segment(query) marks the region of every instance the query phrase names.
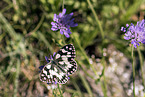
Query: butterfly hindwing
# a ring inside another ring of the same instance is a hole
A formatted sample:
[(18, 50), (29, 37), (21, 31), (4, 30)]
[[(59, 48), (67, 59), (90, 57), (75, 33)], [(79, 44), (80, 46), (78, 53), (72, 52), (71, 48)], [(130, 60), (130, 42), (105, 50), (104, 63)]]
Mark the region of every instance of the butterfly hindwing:
[(67, 82), (68, 81), (68, 77), (65, 72), (64, 74), (59, 68), (55, 67), (55, 65), (51, 64), (51, 61), (49, 64), (48, 62), (42, 70), (40, 75), (40, 79), (42, 82), (53, 83), (58, 83), (63, 84)]

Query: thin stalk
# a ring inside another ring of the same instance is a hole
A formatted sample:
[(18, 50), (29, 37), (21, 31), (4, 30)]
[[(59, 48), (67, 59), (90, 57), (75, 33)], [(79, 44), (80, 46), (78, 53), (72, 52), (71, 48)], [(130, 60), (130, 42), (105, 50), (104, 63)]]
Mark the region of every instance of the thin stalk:
[[(64, 8), (64, 4), (65, 0), (62, 0), (62, 11)], [(65, 40), (64, 35), (62, 35), (63, 43), (64, 44), (65, 44)]]
[(95, 80), (94, 76), (90, 75), (82, 66), (83, 63), (79, 61), (76, 62), (78, 63), (80, 67), (86, 75), (93, 79), (94, 80)]
[(7, 6), (1, 10), (0, 11), (2, 13), (3, 13), (13, 7), (13, 4), (11, 4)]
[(141, 69), (141, 74), (143, 87), (145, 88), (144, 79), (143, 64), (143, 57), (140, 50), (140, 47), (137, 48), (138, 51), (140, 63)]
[(53, 95), (55, 97), (57, 97), (56, 92), (55, 94), (56, 89), (52, 89)]
[(13, 5), (14, 9), (19, 16), (20, 14), (19, 2), (16, 0), (12, 0)]
[(99, 82), (101, 83), (101, 87), (104, 95), (104, 97), (107, 97), (106, 92), (105, 94), (106, 91), (104, 87), (104, 82), (103, 81)]
[(72, 81), (73, 84), (76, 89), (79, 96), (80, 97), (82, 97), (82, 94), (80, 89), (75, 80), (71, 77)]
[(17, 97), (18, 88), (19, 84), (18, 82), (19, 78), (20, 66), (20, 61), (21, 60), (17, 59), (16, 70), (16, 75), (14, 85), (14, 93), (13, 97)]
[(61, 35), (63, 44), (64, 46), (66, 44), (65, 40), (65, 36), (63, 35)]
[(134, 59), (133, 50), (134, 52), (134, 46), (132, 45), (131, 55), (132, 57), (132, 64), (133, 76), (133, 93), (134, 97), (136, 97), (135, 94), (135, 72)]
[[(69, 88), (65, 90), (65, 92), (75, 94), (73, 93), (78, 93), (78, 91), (70, 88)], [(77, 97), (84, 97), (82, 96), (74, 96)], [(71, 97), (73, 97), (72, 95)]]
[(64, 4), (65, 0), (62, 0), (63, 4), (62, 2), (62, 11), (64, 8)]
[(63, 95), (60, 88), (58, 83), (57, 83), (60, 94), (60, 97), (63, 97)]
[(80, 44), (78, 40), (74, 35), (75, 34), (72, 34), (74, 39), (75, 39), (75, 41), (77, 44), (83, 55), (88, 63), (95, 74), (97, 78), (99, 76), (96, 71), (92, 63), (91, 65), (88, 57), (84, 50)]
[(3, 15), (4, 14), (0, 13), (0, 23), (1, 23), (5, 26), (3, 26), (7, 31), (10, 36), (13, 40), (16, 40), (17, 36), (16, 38), (17, 35), (15, 31), (11, 25)]
[(108, 97), (107, 94), (107, 90), (106, 79), (104, 71), (105, 71), (105, 66), (106, 68), (104, 61), (104, 55), (102, 59), (103, 69), (103, 80), (102, 84), (103, 82), (102, 86), (103, 84), (103, 89), (104, 97)]
[(104, 32), (102, 28), (101, 24), (95, 11), (90, 1), (91, 0), (87, 0), (88, 3), (90, 8), (91, 8), (92, 12), (94, 16), (98, 26), (102, 36), (102, 39), (104, 39)]
[(80, 77), (84, 85), (84, 86), (89, 94), (89, 97), (93, 97), (93, 94), (90, 88), (90, 87), (87, 82), (85, 78), (84, 79), (84, 75), (83, 77), (79, 72), (79, 77)]

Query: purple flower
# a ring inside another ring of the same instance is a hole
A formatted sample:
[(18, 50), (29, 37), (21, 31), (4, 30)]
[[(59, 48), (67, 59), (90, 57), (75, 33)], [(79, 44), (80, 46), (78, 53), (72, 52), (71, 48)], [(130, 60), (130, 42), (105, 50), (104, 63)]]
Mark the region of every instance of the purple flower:
[(131, 23), (131, 24), (132, 25), (126, 24), (126, 29), (125, 27), (121, 27), (121, 31), (126, 32), (125, 34), (124, 39), (129, 40), (131, 39), (131, 45), (132, 43), (134, 47), (137, 48), (137, 46), (141, 45), (138, 43), (142, 43), (145, 44), (145, 20), (143, 19), (142, 21), (138, 21), (136, 26), (133, 26), (135, 25)]
[(70, 27), (74, 27), (79, 25), (76, 23), (74, 23), (74, 19), (72, 19), (73, 13), (67, 14), (65, 16), (66, 10), (67, 9), (63, 9), (62, 13), (59, 13), (59, 15), (54, 14), (54, 20), (53, 18), (54, 22), (51, 22), (52, 27), (51, 30), (56, 31), (60, 29), (60, 34), (64, 34), (68, 39), (70, 36), (69, 34), (71, 34)]

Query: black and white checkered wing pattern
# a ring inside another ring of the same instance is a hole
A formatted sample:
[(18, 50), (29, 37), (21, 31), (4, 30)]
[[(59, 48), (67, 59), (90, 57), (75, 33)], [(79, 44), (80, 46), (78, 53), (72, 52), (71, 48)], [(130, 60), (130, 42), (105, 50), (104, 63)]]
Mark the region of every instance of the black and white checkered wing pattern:
[(61, 68), (62, 68), (67, 75), (73, 74), (77, 69), (77, 64), (75, 60), (73, 59), (77, 56), (74, 55), (76, 55), (74, 46), (71, 44), (67, 44), (69, 45), (66, 45), (59, 50), (56, 54), (55, 57), (55, 61), (57, 61), (57, 62), (60, 67)]
[(73, 74), (77, 69), (77, 64), (75, 60), (74, 61), (75, 55), (75, 49), (73, 45), (71, 44), (69, 44), (67, 45), (62, 48), (55, 54), (54, 59), (45, 65), (42, 70), (40, 76), (40, 80), (44, 82), (50, 83), (54, 83), (65, 84), (68, 80), (68, 75)]
[(57, 84), (55, 83), (65, 84), (68, 80), (68, 75), (65, 74), (67, 73), (65, 73), (61, 70), (55, 66), (55, 65), (50, 62), (51, 63), (46, 64), (42, 70), (40, 76), (40, 80), (43, 82), (50, 83), (54, 83)]

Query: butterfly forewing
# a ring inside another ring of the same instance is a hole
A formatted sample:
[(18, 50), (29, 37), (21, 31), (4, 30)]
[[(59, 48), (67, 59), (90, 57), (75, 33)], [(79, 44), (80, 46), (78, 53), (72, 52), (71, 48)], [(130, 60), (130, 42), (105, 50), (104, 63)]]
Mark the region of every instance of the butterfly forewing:
[(69, 44), (65, 46), (58, 51), (55, 56), (55, 60), (57, 61), (58, 65), (62, 67), (68, 75), (71, 74), (73, 74), (77, 69), (77, 64), (75, 60), (74, 61), (75, 56), (76, 52), (75, 54), (75, 49), (73, 45), (71, 44)]

